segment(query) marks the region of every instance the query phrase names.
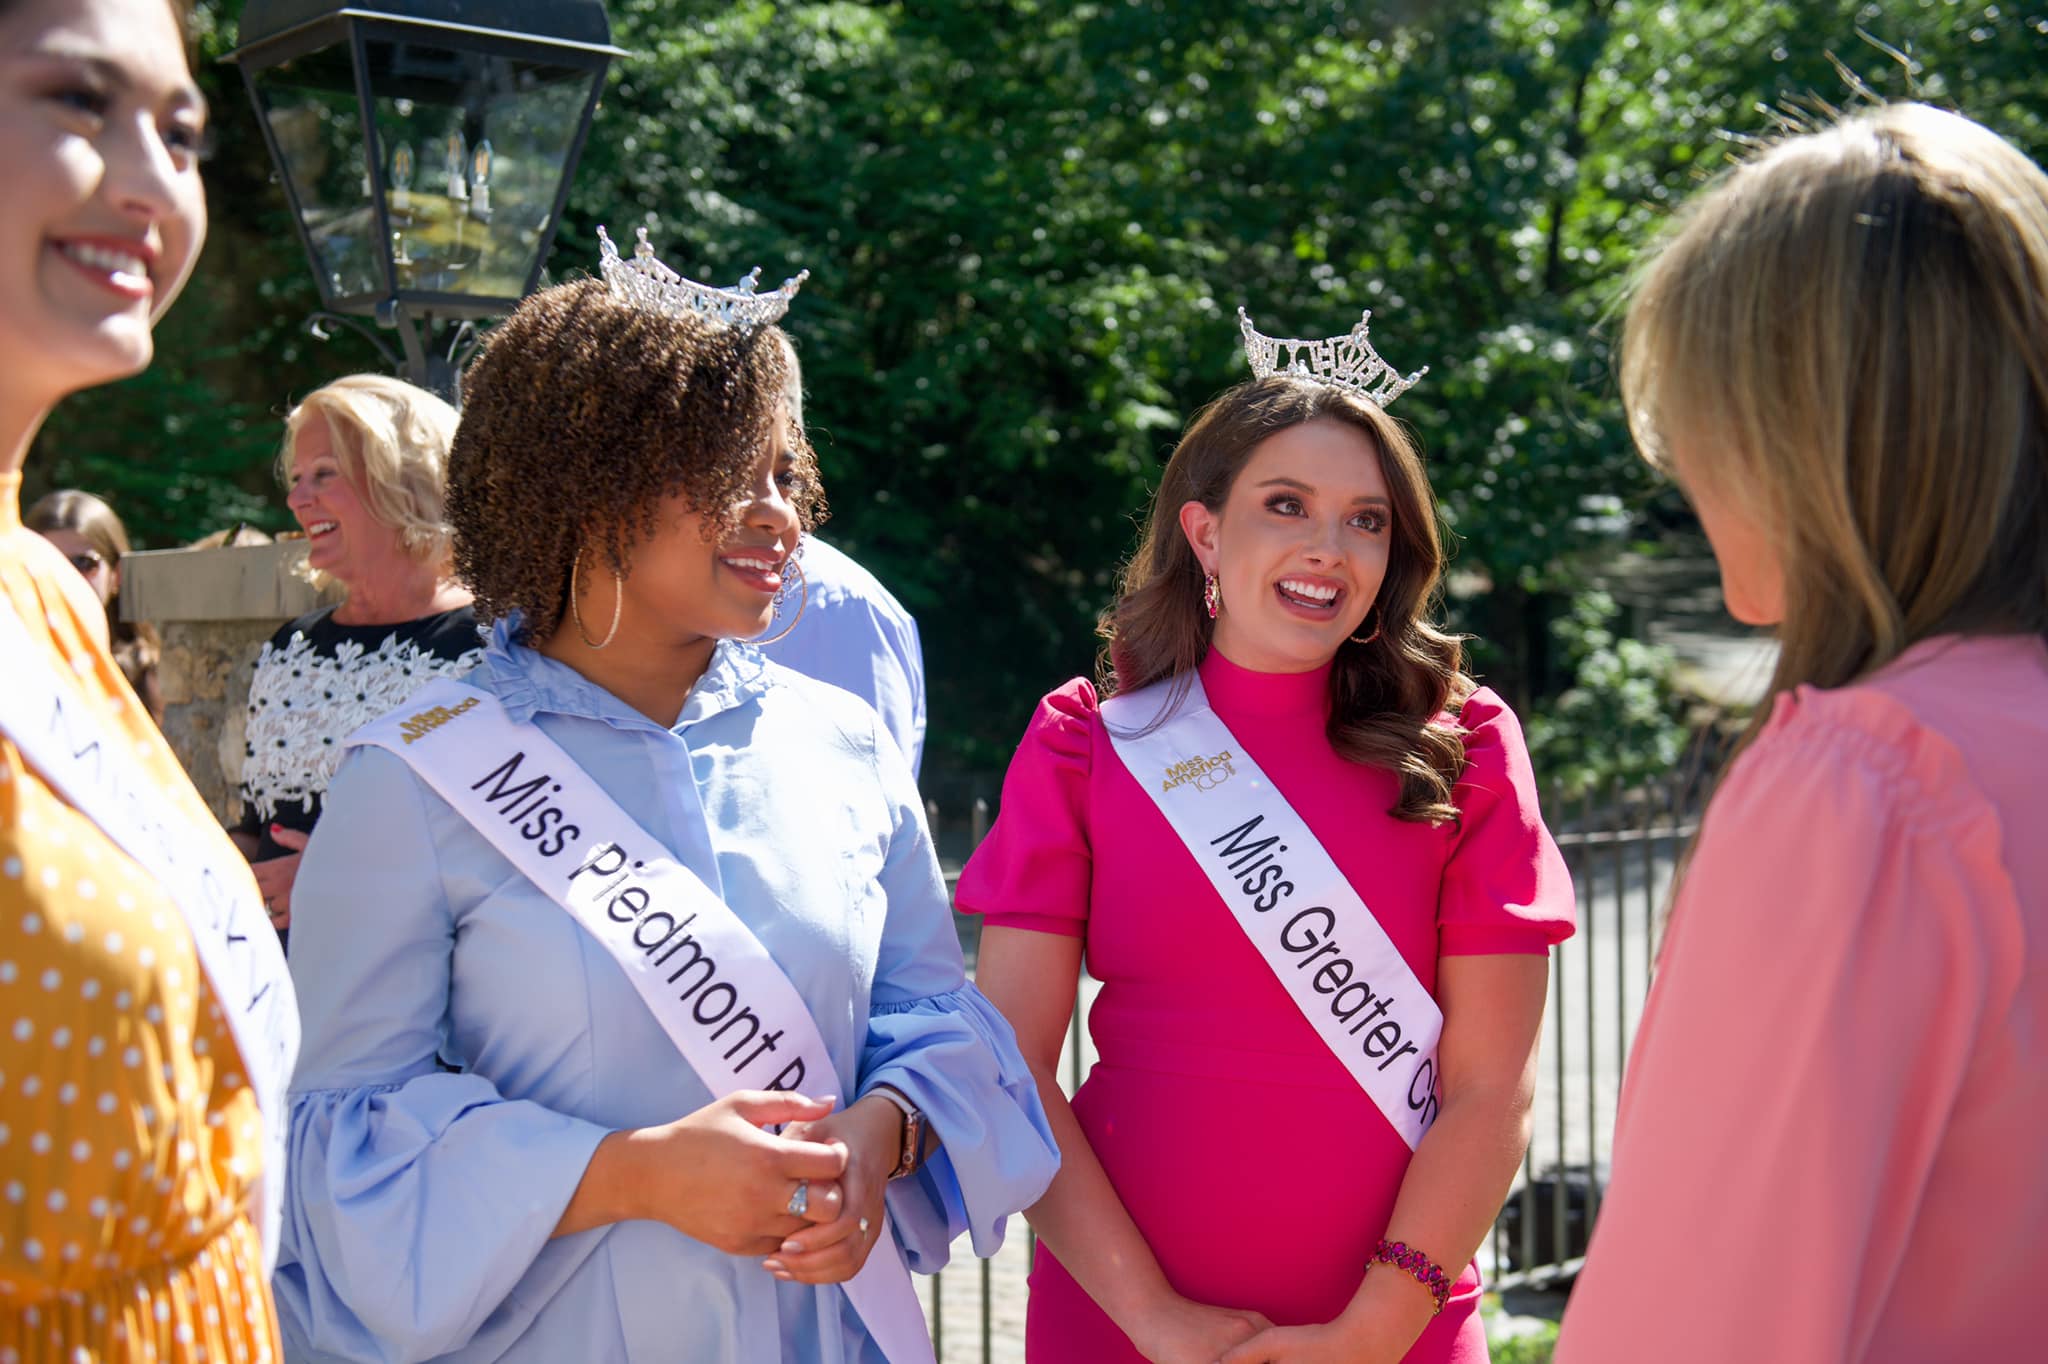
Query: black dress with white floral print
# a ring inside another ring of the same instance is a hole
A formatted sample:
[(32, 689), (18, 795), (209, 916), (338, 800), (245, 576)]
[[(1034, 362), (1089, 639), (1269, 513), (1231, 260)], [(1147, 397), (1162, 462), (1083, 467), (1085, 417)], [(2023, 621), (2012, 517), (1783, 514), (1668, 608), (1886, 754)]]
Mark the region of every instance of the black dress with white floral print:
[(259, 838), (257, 861), (288, 851), (269, 839), (271, 824), (309, 833), (319, 816), (324, 792), (340, 762), (345, 738), (354, 730), (400, 706), (418, 688), (434, 677), (460, 675), (482, 661), (483, 649), (472, 607), (463, 607), (395, 625), (349, 626), (335, 623), (330, 606), (282, 626), (259, 654), (248, 704), (244, 769), (240, 790), (244, 806), (238, 830)]

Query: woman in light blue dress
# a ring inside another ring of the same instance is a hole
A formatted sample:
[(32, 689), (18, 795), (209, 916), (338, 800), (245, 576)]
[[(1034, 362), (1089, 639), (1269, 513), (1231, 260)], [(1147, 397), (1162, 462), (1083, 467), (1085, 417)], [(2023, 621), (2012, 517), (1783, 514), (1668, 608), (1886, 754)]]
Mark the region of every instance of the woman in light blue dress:
[(968, 981), (910, 769), (864, 701), (770, 663), (744, 640), (766, 626), (777, 591), (799, 592), (790, 555), (819, 502), (812, 457), (784, 410), (780, 336), (737, 302), (608, 253), (605, 275), (535, 295), (497, 331), (467, 380), (468, 404), (450, 464), (458, 568), (492, 625), (485, 662), (464, 680), (549, 739), (735, 912), (809, 1006), (836, 1075), (805, 1075), (800, 1092), (715, 1094), (685, 1061), (606, 948), (390, 748), (356, 746), (335, 777), (301, 877), (290, 951), (306, 1030), (292, 1095), (291, 1189), (275, 1286), (289, 1359), (488, 1361), (881, 1361), (885, 1355), (841, 1286), (892, 1231), (911, 1270), (935, 1272), (963, 1232), (983, 1256), (999, 1247), (1008, 1214), (1036, 1201), (1058, 1165), (1051, 1133), (1010, 1029)]

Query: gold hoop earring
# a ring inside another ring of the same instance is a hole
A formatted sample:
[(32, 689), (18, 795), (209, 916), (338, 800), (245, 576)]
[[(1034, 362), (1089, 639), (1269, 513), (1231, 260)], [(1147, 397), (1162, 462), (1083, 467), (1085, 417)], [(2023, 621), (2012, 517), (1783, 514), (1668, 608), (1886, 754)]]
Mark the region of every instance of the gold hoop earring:
[(1376, 622), (1370, 635), (1363, 637), (1354, 635), (1349, 637), (1349, 641), (1355, 643), (1363, 645), (1369, 645), (1380, 637), (1383, 620), (1383, 614), (1380, 622)]
[(615, 609), (610, 626), (602, 641), (591, 641), (580, 613), (579, 573), (583, 550), (580, 546), (572, 565), (570, 601), (572, 617), (584, 644), (593, 651), (605, 648), (614, 640), (620, 627), (623, 607), (623, 577), (615, 567), (612, 571), (615, 583)]
[[(798, 579), (800, 594), (798, 610), (787, 626), (773, 636), (751, 641), (757, 648), (770, 645), (786, 637), (796, 626), (801, 619), (807, 605), (808, 595), (808, 580), (794, 552), (786, 560), (783, 566), (783, 574), (794, 571)], [(784, 586), (777, 592), (776, 603), (778, 610), (784, 600), (788, 585), (785, 577)]]

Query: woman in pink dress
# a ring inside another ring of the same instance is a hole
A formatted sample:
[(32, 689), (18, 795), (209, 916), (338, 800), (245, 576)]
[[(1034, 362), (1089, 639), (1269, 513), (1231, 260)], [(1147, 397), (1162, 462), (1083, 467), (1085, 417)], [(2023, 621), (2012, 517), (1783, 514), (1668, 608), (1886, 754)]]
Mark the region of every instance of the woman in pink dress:
[[(961, 877), (959, 907), (985, 917), (977, 980), (1015, 1027), (1062, 1146), (1063, 1170), (1029, 1216), (1039, 1235), (1026, 1334), (1030, 1361), (1484, 1360), (1477, 1273), (1470, 1264), (1523, 1157), (1550, 945), (1573, 931), (1569, 874), (1542, 824), (1520, 727), (1502, 700), (1463, 675), (1459, 642), (1431, 624), (1441, 563), (1434, 502), (1416, 447), (1379, 405), (1406, 385), (1391, 373), (1273, 372), (1273, 350), (1246, 327), (1256, 375), (1199, 413), (1167, 467), (1144, 537), (1107, 619), (1110, 700), (1079, 678), (1044, 698), (1007, 775), (1000, 819)], [(1101, 1058), (1070, 1106), (1056, 1075), (1083, 954), (1103, 988), (1088, 1021)], [(1193, 698), (1225, 728), (1193, 758), (1133, 774), (1118, 744), (1178, 734)], [(1175, 821), (1205, 815), (1223, 826), (1224, 879)], [(1297, 818), (1297, 832), (1264, 853), (1251, 819)], [(1361, 1087), (1391, 1064), (1405, 1081), (1391, 1097)], [(1418, 1050), (1419, 1016), (1440, 1016), (1440, 1040)]]
[(1640, 279), (1627, 318), (1622, 381), (1640, 443), (1692, 497), (1719, 560), (1728, 608), (1740, 620), (1776, 626), (1783, 645), (1767, 704), (1710, 806), (1674, 910), (1622, 1097), (1612, 1184), (1566, 1318), (1557, 1357), (1572, 1364), (1705, 1364), (1745, 1358), (1823, 1364), (2041, 1359), (2040, 1288), (2048, 1263), (2048, 652), (2048, 176), (1995, 134), (1954, 114), (1902, 104), (1876, 108), (1771, 147), (1696, 200)]

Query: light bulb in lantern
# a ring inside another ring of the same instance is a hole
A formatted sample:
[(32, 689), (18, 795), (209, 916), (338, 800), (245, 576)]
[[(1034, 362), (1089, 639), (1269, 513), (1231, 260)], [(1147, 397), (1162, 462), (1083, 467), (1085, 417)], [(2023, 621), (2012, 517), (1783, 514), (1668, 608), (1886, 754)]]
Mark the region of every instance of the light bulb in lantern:
[(446, 176), (448, 198), (463, 202), (469, 198), (466, 171), (469, 158), (466, 139), (460, 129), (454, 129), (448, 134), (445, 145), (444, 167)]
[(486, 137), (477, 144), (473, 153), (471, 169), (472, 211), (477, 217), (487, 217), (491, 212), (489, 192), (489, 183), (492, 169), (493, 151), (490, 141)]
[(391, 206), (394, 211), (403, 213), (409, 211), (409, 194), (414, 178), (415, 160), (413, 151), (409, 143), (401, 142), (393, 152), (391, 175), (393, 190), (391, 197)]

